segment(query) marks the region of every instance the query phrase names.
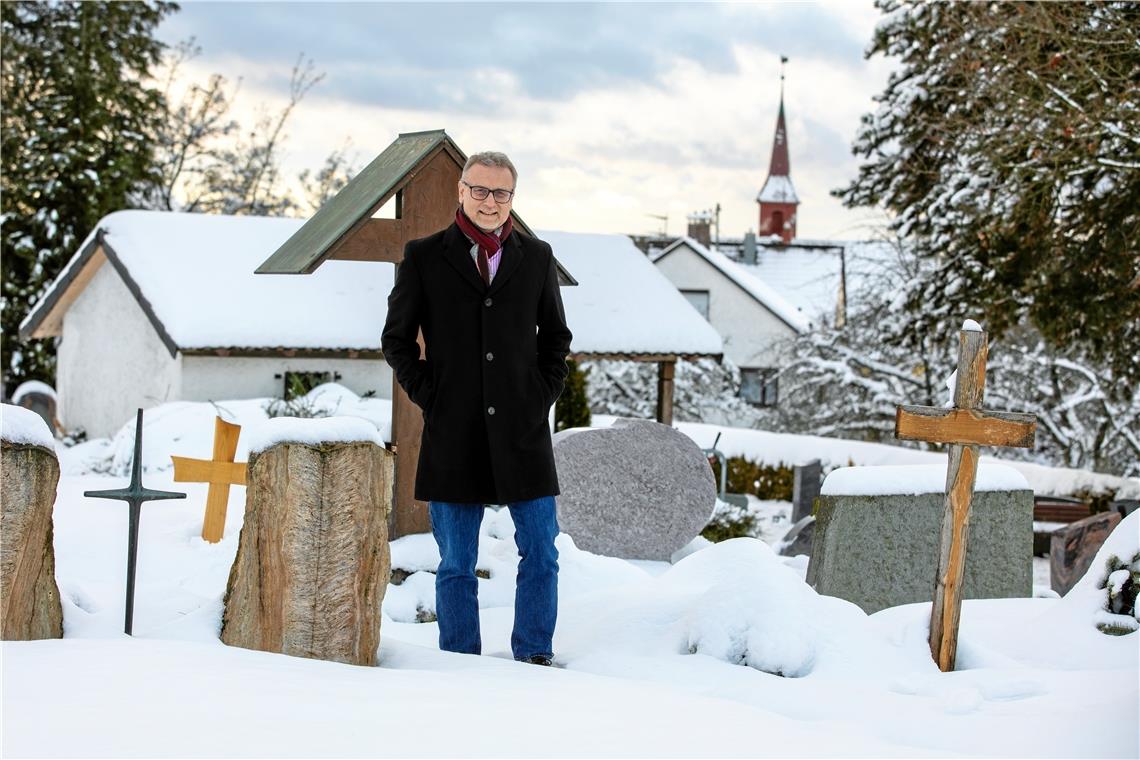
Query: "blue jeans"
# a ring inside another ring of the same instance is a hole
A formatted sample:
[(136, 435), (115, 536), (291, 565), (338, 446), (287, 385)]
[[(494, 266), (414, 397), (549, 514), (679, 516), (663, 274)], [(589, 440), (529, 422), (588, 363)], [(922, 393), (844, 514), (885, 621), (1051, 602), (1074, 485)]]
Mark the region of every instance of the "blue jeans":
[[(554, 541), (559, 531), (554, 496), (507, 504), (515, 527), (514, 539), (520, 556), (516, 581), (515, 611), (511, 644), (513, 656), (520, 661), (536, 655), (553, 656), (552, 641), (557, 615), (557, 592), (558, 554)], [(476, 570), (479, 530), (485, 508), (483, 504), (432, 502), (429, 506), (433, 534), (440, 550), (441, 560), (436, 576), (436, 611), (439, 628), (440, 650), (480, 655), (481, 645)]]

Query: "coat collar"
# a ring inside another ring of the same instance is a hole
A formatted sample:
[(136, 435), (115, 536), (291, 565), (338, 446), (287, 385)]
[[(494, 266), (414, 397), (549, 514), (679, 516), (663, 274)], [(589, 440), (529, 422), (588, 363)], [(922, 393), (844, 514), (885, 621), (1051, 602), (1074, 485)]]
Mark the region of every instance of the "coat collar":
[(499, 290), (517, 269), (522, 260), (523, 256), (519, 229), (514, 230), (504, 245), (498, 269), (489, 287), (484, 283), (470, 254), (472, 243), (462, 232), (454, 221), (444, 233), (444, 257), (453, 268), (471, 285), (481, 293), (485, 292), (489, 295)]

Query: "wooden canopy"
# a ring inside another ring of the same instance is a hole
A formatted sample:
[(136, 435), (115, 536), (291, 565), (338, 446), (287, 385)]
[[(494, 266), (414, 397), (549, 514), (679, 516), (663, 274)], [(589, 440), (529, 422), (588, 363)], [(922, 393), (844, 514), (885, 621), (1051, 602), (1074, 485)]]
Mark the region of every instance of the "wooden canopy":
[[(400, 263), (406, 241), (427, 236), (447, 226), (457, 205), (456, 187), (466, 156), (442, 129), (402, 134), (319, 210), (255, 270), (259, 274), (310, 274), (328, 259)], [(394, 198), (395, 202), (395, 219), (373, 218), (373, 214)], [(567, 270), (558, 262), (560, 285), (578, 284)], [(533, 234), (525, 222), (512, 211), (513, 223), (528, 234)]]

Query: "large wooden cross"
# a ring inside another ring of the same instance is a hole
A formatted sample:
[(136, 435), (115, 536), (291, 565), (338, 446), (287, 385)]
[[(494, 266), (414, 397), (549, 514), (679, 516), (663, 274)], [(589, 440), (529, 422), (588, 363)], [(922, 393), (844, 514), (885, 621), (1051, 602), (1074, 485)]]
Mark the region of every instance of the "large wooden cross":
[(984, 392), (986, 362), (988, 351), (986, 334), (974, 320), (967, 320), (960, 333), (958, 360), (952, 408), (901, 406), (897, 407), (895, 432), (897, 439), (949, 443), (949, 463), (929, 640), (932, 655), (943, 672), (954, 670), (971, 504), (977, 470), (979, 445), (1031, 448), (1034, 443), (1036, 420), (1035, 415), (988, 411), (980, 408)]
[(247, 463), (234, 461), (241, 427), (216, 417), (212, 460), (202, 460), (173, 456), (174, 482), (209, 482), (206, 509), (203, 522), (202, 539), (217, 544), (223, 537), (230, 485), (247, 485)]

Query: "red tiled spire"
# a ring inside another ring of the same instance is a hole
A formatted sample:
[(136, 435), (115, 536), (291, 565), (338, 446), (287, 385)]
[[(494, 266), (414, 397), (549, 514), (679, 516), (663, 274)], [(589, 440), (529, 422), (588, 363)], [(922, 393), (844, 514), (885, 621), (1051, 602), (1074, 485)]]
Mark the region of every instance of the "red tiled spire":
[(774, 139), (769, 171), (769, 176), (790, 176), (790, 165), (787, 142), (787, 132), (785, 120), (783, 97), (781, 92), (781, 98)]

